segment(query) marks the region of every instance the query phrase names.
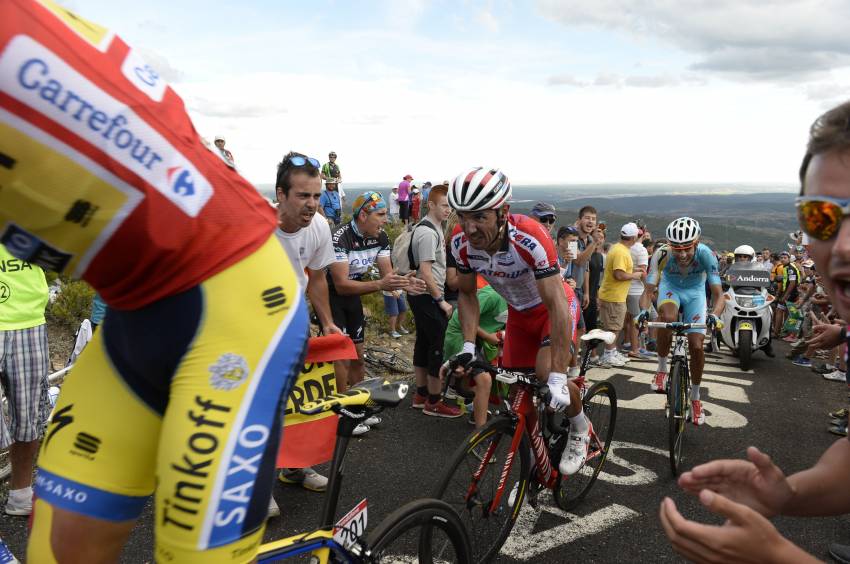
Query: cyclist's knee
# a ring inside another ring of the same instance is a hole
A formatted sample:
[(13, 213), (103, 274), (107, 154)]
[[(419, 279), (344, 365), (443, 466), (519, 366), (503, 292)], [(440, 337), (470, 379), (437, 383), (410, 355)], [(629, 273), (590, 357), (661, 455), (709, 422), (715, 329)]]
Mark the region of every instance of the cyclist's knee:
[(40, 499), (35, 502), (32, 528), (27, 551), (27, 560), (31, 562), (93, 563), (102, 562), (114, 562), (118, 560), (122, 549), (135, 523), (135, 520), (120, 522), (105, 521), (55, 507)]

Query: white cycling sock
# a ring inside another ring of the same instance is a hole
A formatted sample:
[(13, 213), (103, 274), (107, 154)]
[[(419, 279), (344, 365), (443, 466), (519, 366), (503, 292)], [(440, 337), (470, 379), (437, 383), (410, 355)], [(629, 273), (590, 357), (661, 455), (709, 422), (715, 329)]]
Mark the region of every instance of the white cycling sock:
[(589, 431), (589, 427), (587, 419), (584, 413), (580, 412), (579, 414), (573, 417), (569, 417), (570, 425), (570, 429), (577, 433), (584, 434)]
[(658, 366), (657, 371), (662, 372), (667, 372), (668, 370), (667, 366), (668, 358), (669, 357), (665, 357), (659, 356), (658, 359)]
[(691, 401), (698, 401), (700, 398), (700, 386), (697, 384), (692, 384), (691, 387), (690, 393), (690, 397)]

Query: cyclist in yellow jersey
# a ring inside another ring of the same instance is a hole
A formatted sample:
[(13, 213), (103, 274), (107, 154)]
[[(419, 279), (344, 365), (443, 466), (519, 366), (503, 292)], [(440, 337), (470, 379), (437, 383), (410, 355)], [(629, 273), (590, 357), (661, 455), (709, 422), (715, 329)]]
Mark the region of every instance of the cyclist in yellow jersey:
[(273, 232), (277, 224), (273, 208), (221, 156), (205, 147), (187, 115), (182, 101), (140, 54), (109, 31), (48, 1), (8, 0), (0, 5), (0, 242), (17, 258), (87, 280), (100, 294), (110, 310), (64, 386), (41, 447), (35, 490), (34, 518), (27, 556), (28, 562), (114, 562), (149, 497), (154, 496), (155, 556), (159, 562), (251, 562), (262, 537), (280, 433), (281, 403), (301, 365), (308, 328), (306, 308), (298, 278)]

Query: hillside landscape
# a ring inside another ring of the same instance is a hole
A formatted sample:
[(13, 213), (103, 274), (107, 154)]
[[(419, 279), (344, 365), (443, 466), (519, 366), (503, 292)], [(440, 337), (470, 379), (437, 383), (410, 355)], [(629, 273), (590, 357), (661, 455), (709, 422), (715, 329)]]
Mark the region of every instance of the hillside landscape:
[[(729, 187), (682, 185), (569, 185), (565, 186), (515, 186), (512, 210), (518, 213), (528, 213), (538, 199), (553, 204), (558, 211), (558, 225), (571, 224), (581, 207), (592, 204), (598, 211), (600, 220), (613, 227), (618, 227), (629, 221), (640, 219), (646, 223), (654, 237), (660, 236), (669, 221), (681, 216), (690, 216), (700, 220), (704, 240), (718, 250), (730, 250), (745, 243), (759, 249), (765, 247), (780, 249), (790, 242), (789, 233), (798, 229), (794, 209), (795, 192), (792, 187), (744, 186)], [(347, 193), (354, 194), (367, 189), (374, 189), (387, 196), (390, 190), (385, 183), (352, 183), (344, 185)], [(273, 197), (272, 185), (259, 185), (258, 190), (269, 198)]]

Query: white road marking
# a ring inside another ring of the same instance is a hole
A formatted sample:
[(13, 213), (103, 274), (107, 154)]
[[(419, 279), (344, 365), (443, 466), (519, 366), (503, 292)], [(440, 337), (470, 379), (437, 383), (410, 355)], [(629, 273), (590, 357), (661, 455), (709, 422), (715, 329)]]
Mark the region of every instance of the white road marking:
[[(555, 506), (550, 491), (546, 490), (540, 493), (538, 509), (533, 509), (528, 502), (524, 503), (511, 534), (501, 549), (501, 554), (524, 561), (535, 558), (550, 550), (570, 543), (582, 537), (599, 533), (634, 518), (639, 517), (638, 513), (627, 507), (617, 504), (610, 505), (585, 516), (580, 516), (562, 511)], [(565, 523), (537, 533), (533, 532), (538, 519), (543, 512), (563, 518)]]
[[(706, 412), (706, 426), (721, 428), (741, 428), (747, 425), (748, 421), (746, 417), (735, 411), (708, 401), (703, 400), (702, 404)], [(618, 409), (659, 410), (659, 418), (663, 420), (666, 400), (666, 394), (647, 393), (631, 400), (624, 400), (618, 399)]]
[[(611, 463), (624, 468), (632, 472), (631, 474), (623, 476), (614, 475), (601, 470), (597, 478), (611, 484), (630, 486), (643, 485), (647, 485), (657, 481), (658, 475), (650, 469), (644, 467), (626, 460), (617, 454), (617, 449), (635, 449), (647, 451), (667, 458), (669, 455), (668, 451), (660, 448), (629, 442), (612, 441), (605, 463), (604, 468), (609, 468)], [(585, 469), (590, 470), (587, 466)]]

